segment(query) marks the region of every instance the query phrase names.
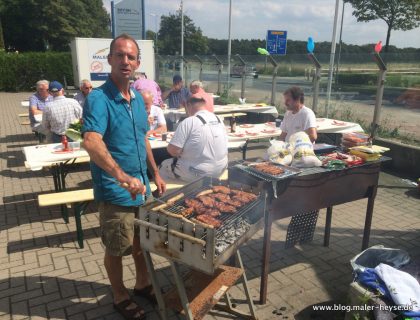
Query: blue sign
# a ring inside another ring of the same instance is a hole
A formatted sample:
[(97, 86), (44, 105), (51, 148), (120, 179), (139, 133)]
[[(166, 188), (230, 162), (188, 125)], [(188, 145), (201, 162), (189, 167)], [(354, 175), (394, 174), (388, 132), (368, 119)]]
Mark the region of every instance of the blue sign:
[(266, 48), (270, 55), (285, 55), (286, 53), (287, 41), (287, 31), (282, 31), (268, 30), (267, 33), (266, 44)]

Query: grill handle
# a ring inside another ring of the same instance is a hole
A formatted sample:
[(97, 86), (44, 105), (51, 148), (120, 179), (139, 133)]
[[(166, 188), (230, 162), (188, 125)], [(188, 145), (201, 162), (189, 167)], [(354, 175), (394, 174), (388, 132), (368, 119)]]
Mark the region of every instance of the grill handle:
[(142, 226), (150, 228), (155, 230), (159, 232), (167, 232), (167, 228), (160, 226), (157, 225), (149, 222), (137, 219), (135, 219), (134, 222), (137, 225), (142, 225)]
[(207, 242), (201, 239), (195, 238), (193, 237), (182, 233), (174, 230), (169, 230), (169, 233), (175, 236), (183, 239), (187, 241), (205, 246)]
[(178, 237), (184, 240), (204, 246), (206, 245), (206, 241), (196, 238), (193, 237), (174, 230), (168, 230), (167, 228), (160, 226), (154, 224), (149, 222), (137, 219), (136, 219), (134, 223), (138, 225), (141, 225), (155, 230), (159, 232), (168, 232), (174, 236)]

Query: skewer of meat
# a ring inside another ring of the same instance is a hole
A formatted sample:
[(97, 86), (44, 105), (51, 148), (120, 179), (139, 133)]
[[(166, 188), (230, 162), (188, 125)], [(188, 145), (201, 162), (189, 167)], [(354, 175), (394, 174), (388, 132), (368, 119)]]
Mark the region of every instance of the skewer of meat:
[(216, 193), (222, 193), (230, 195), (229, 194), (231, 193), (231, 189), (225, 186), (219, 185), (221, 186), (213, 186), (213, 192)]
[(221, 221), (209, 215), (203, 214), (202, 215), (198, 215), (196, 218), (197, 220), (202, 222), (206, 224), (214, 227), (217, 228), (221, 226)]

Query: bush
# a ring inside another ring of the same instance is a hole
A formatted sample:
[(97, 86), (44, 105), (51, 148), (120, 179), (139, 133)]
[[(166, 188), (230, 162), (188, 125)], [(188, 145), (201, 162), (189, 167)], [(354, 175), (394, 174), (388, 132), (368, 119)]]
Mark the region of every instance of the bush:
[(41, 79), (54, 80), (62, 82), (65, 76), (68, 85), (73, 85), (72, 59), (70, 53), (51, 52), (41, 53), (30, 52), (28, 53), (7, 53), (3, 51), (0, 54), (0, 91), (25, 91), (33, 89), (37, 81)]
[(338, 83), (343, 85), (347, 84), (354, 85), (372, 85), (376, 84), (378, 76), (377, 74), (359, 73), (340, 73), (338, 76)]

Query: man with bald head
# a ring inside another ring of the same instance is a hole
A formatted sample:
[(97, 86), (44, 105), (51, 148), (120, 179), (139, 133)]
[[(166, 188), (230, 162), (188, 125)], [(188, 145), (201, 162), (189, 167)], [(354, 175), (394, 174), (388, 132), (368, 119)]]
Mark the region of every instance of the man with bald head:
[(154, 95), (149, 91), (145, 90), (140, 92), (143, 98), (146, 110), (148, 117), (148, 121), (150, 129), (147, 133), (148, 136), (154, 133), (160, 133), (167, 132), (166, 122), (163, 111), (161, 108), (153, 104)]

